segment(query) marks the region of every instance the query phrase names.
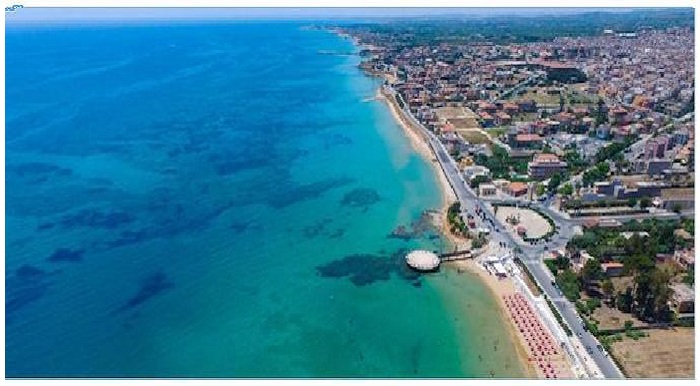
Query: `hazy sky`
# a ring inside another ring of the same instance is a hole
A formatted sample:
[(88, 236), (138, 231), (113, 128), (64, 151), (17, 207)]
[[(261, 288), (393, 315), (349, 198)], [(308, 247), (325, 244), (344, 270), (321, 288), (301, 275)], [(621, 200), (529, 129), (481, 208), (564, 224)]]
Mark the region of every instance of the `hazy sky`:
[(327, 19), (350, 18), (398, 17), (442, 16), (446, 15), (461, 16), (518, 15), (529, 16), (541, 14), (567, 14), (597, 11), (606, 11), (617, 12), (631, 10), (623, 8), (23, 8), (11, 13), (6, 13), (7, 23), (18, 22), (36, 23), (58, 21), (156, 20), (169, 19), (191, 19), (195, 20), (208, 19)]

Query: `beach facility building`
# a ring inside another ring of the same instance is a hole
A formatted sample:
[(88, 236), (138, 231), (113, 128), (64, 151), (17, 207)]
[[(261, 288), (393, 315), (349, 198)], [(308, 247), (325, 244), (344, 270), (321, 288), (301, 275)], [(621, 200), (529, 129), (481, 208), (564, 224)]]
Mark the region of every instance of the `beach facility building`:
[(485, 268), (492, 274), (497, 277), (502, 278), (507, 278), (508, 272), (504, 265), (507, 260), (508, 256), (504, 254), (500, 256), (494, 255), (490, 255), (485, 259), (484, 264)]

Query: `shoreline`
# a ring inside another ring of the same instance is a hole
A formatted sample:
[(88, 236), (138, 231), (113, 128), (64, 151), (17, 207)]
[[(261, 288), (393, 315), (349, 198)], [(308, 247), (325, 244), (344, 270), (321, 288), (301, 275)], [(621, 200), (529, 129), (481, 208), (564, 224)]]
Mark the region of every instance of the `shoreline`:
[(525, 342), (523, 337), (519, 334), (508, 313), (502, 296), (516, 292), (511, 282), (507, 281), (502, 282), (496, 279), (478, 266), (478, 263), (474, 260), (459, 260), (452, 263), (455, 268), (465, 270), (477, 278), (489, 291), (497, 304), (498, 312), (507, 329), (510, 341), (514, 344), (516, 353), (525, 378), (530, 379), (539, 379), (538, 373), (529, 360)]
[[(439, 182), (442, 195), (442, 207), (440, 211), (440, 223), (438, 227), (440, 231), (448, 240), (451, 244), (459, 248), (467, 245), (470, 240), (454, 235), (447, 226), (447, 210), (452, 203), (456, 202), (457, 198), (443, 171), (437, 163), (435, 154), (422, 135), (411, 123), (406, 121), (399, 112), (399, 107), (393, 99), (386, 96), (379, 88), (375, 99), (383, 100), (388, 105), (394, 119), (401, 127), (416, 151), (430, 163)], [(523, 372), (523, 376), (529, 379), (538, 379), (539, 377), (534, 366), (530, 363), (526, 349), (526, 343), (521, 335), (517, 333), (514, 325), (505, 307), (502, 295), (516, 292), (514, 288), (509, 291), (506, 283), (502, 283), (477, 266), (476, 261), (471, 260), (455, 261), (453, 267), (464, 269), (477, 278), (488, 289), (497, 305), (499, 315), (508, 332), (509, 339), (515, 347), (515, 353), (518, 357), (520, 366)]]
[(440, 187), (441, 195), (440, 220), (435, 224), (440, 231), (448, 240), (452, 246), (459, 248), (465, 246), (470, 243), (470, 240), (454, 234), (450, 231), (447, 222), (447, 212), (450, 205), (458, 200), (444, 173), (438, 164), (434, 153), (432, 149), (425, 140), (420, 132), (414, 127), (412, 123), (406, 121), (399, 112), (399, 107), (393, 99), (384, 94), (380, 87), (376, 94), (375, 99), (384, 101), (387, 105), (393, 117), (402, 129), (411, 143), (412, 147), (417, 151), (419, 155), (429, 162)]
[[(395, 121), (402, 129), (415, 151), (429, 163), (440, 186), (442, 205), (440, 211), (440, 220), (436, 225), (438, 229), (447, 239), (450, 244), (457, 248), (471, 246), (470, 240), (454, 234), (450, 231), (447, 222), (447, 212), (450, 205), (457, 201), (457, 197), (444, 172), (437, 162), (437, 157), (420, 130), (404, 118), (395, 99), (386, 95), (380, 85), (376, 92), (375, 99), (386, 103)], [(454, 261), (455, 265), (446, 269), (458, 268), (457, 270), (464, 269), (479, 280), (488, 290), (496, 303), (501, 320), (508, 332), (508, 338), (515, 348), (515, 352), (524, 377), (528, 379), (540, 379), (539, 375), (529, 359), (524, 338), (517, 330), (507, 311), (504, 301), (501, 295), (515, 292), (513, 283), (507, 282), (511, 287), (511, 291), (505, 290), (507, 283), (502, 283), (477, 266), (477, 262), (473, 260)], [(388, 80), (387, 74), (370, 74), (363, 70), (366, 75)], [(361, 44), (353, 38), (353, 42), (356, 47)]]

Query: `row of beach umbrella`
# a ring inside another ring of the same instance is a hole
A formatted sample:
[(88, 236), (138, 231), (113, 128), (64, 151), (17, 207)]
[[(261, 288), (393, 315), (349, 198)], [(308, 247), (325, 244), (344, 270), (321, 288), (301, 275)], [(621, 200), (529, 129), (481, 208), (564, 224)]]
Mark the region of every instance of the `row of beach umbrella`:
[(550, 334), (544, 327), (530, 305), (521, 293), (517, 293), (510, 295), (502, 295), (507, 309), (515, 323), (517, 328), (523, 336), (530, 352), (532, 356), (530, 360), (534, 360), (536, 364), (545, 377), (556, 379), (558, 376), (555, 366), (551, 363), (551, 356), (559, 353)]

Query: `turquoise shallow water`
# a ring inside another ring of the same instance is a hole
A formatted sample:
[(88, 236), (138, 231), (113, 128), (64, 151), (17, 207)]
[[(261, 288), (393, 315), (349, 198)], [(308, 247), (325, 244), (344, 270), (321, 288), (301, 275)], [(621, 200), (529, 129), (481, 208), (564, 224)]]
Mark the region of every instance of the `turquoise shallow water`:
[[(438, 186), (429, 165), (417, 156), (382, 102), (370, 101), (379, 83), (359, 72), (351, 43), (322, 31), (307, 31), (292, 23), (240, 24), (43, 29), (9, 28), (6, 43), (6, 370), (8, 376), (265, 377), (471, 377), (520, 375), (515, 366), (503, 367), (514, 355), (505, 341), (494, 351), (489, 343), (504, 331), (489, 293), (475, 279), (446, 272), (418, 278), (402, 266), (403, 251), (417, 247), (441, 249), (444, 242), (420, 219), (423, 211), (440, 207)], [(410, 240), (387, 237), (400, 224), (416, 230)]]

